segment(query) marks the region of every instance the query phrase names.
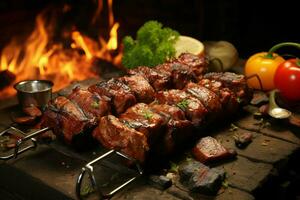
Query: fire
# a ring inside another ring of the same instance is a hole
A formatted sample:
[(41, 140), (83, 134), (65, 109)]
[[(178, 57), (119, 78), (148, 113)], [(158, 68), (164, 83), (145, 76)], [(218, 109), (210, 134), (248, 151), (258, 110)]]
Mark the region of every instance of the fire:
[(118, 46), (117, 35), (117, 31), (119, 27), (119, 23), (115, 23), (110, 32), (110, 38), (108, 42), (107, 46), (109, 50), (116, 50)]
[[(52, 21), (46, 20), (45, 14), (43, 12), (37, 16), (35, 29), (25, 41), (20, 44), (15, 39), (2, 50), (0, 57), (0, 72), (6, 70), (11, 72), (16, 75), (16, 78), (10, 86), (0, 90), (0, 98), (5, 98), (15, 94), (15, 91), (12, 86), (13, 84), (22, 80), (31, 79), (46, 79), (54, 82), (54, 91), (61, 89), (74, 81), (78, 81), (97, 76), (93, 71), (93, 61), (96, 59), (104, 59), (116, 65), (120, 64), (121, 53), (119, 51), (118, 55), (111, 53), (118, 49), (118, 33), (119, 23), (114, 21), (114, 18), (112, 8), (112, 0), (108, 0), (108, 19), (110, 31), (109, 37), (107, 39), (100, 35), (97, 40), (89, 37), (77, 31), (72, 31), (70, 35), (72, 42), (69, 48), (67, 48), (61, 44), (53, 43), (51, 33), (54, 33), (55, 23)], [(91, 22), (92, 24), (96, 23), (97, 19), (103, 8), (103, 2), (98, 0), (98, 6)]]

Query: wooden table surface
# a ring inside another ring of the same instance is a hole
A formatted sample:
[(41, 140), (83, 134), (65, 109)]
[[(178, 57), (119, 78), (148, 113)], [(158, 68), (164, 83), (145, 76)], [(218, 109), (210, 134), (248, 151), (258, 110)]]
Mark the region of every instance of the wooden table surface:
[[(211, 167), (223, 168), (227, 174), (226, 182), (228, 183), (228, 187), (223, 187), (216, 196), (212, 197), (188, 192), (179, 182), (175, 182), (171, 187), (165, 190), (161, 190), (149, 185), (146, 178), (142, 178), (115, 195), (112, 199), (118, 200), (129, 199), (168, 199), (172, 200), (183, 199), (254, 199), (254, 197), (261, 197), (262, 190), (266, 190), (272, 181), (278, 181), (279, 184), (291, 181), (288, 176), (286, 179), (281, 180), (282, 174), (289, 172), (296, 166), (295, 157), (299, 156), (300, 138), (300, 129), (279, 121), (270, 120), (268, 123), (260, 119), (256, 119), (250, 114), (241, 114), (237, 113), (238, 117), (230, 123), (228, 123), (216, 131), (205, 133), (211, 135), (216, 138), (226, 147), (236, 149), (238, 155), (236, 159), (225, 162), (215, 164)], [(23, 154), (16, 159), (4, 162), (0, 160), (0, 193), (9, 199), (75, 199), (75, 182), (82, 166), (86, 163), (69, 157), (58, 152), (47, 145), (39, 145), (37, 149)], [(248, 145), (246, 149), (239, 149), (235, 147), (233, 135), (250, 131), (254, 136), (253, 142)], [(0, 110), (0, 128), (3, 129), (11, 123), (9, 116), (12, 111), (18, 107), (11, 106)], [(236, 128), (232, 131), (232, 123)], [(275, 190), (273, 194), (277, 194)]]

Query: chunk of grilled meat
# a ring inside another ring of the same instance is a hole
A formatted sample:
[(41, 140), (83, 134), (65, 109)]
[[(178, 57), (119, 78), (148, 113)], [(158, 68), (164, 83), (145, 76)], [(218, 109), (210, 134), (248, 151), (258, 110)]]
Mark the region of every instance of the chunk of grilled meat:
[(41, 124), (42, 127), (48, 127), (52, 128), (54, 133), (59, 137), (63, 137), (64, 141), (70, 144), (72, 143), (73, 137), (81, 133), (84, 133), (88, 128), (92, 128), (93, 122), (87, 118), (81, 109), (75, 104), (71, 101), (65, 97), (60, 96), (49, 102), (48, 107), (44, 113)]
[(211, 72), (204, 75), (204, 79), (206, 79), (218, 81), (222, 83), (223, 87), (229, 88), (230, 90), (234, 92), (234, 93), (238, 99), (239, 103), (243, 104), (247, 104), (249, 102), (250, 98), (250, 96), (252, 96), (251, 92), (247, 86), (247, 82), (245, 76), (243, 75), (238, 74), (230, 72), (220, 73), (215, 72)]
[(208, 111), (207, 117), (207, 121), (208, 123), (216, 119), (220, 114), (222, 110), (222, 106), (219, 98), (215, 93), (205, 87), (202, 86), (191, 82), (186, 85), (185, 90), (186, 91), (193, 96), (200, 100), (201, 102), (205, 107)]
[(90, 86), (88, 89), (90, 92), (99, 94), (101, 96), (105, 96), (111, 98), (113, 106), (113, 111), (117, 114), (119, 114), (123, 112), (128, 108), (136, 103), (136, 99), (134, 93), (126, 84), (121, 81), (113, 78), (108, 81), (104, 81), (94, 85)]
[(175, 105), (184, 111), (187, 118), (187, 119), (191, 120), (192, 124), (196, 127), (197, 127), (202, 124), (205, 120), (206, 115), (208, 111), (207, 110), (201, 102), (196, 98), (192, 96), (186, 92), (182, 90), (178, 90), (172, 89), (174, 90), (165, 91), (161, 91), (156, 94), (156, 100), (161, 104)]
[(178, 62), (185, 65), (189, 66), (196, 76), (201, 76), (207, 71), (208, 67), (208, 62), (204, 55), (203, 54), (199, 56), (193, 54), (187, 53), (182, 53), (178, 58), (170, 62)]
[(163, 155), (167, 155), (175, 151), (178, 147), (182, 146), (183, 142), (188, 140), (191, 137), (193, 129), (192, 123), (188, 120), (187, 120), (183, 111), (179, 108), (178, 107), (165, 104), (151, 104), (150, 106), (153, 111), (159, 114), (163, 117), (164, 121), (164, 123), (166, 126), (166, 131), (162, 134), (161, 135), (157, 143), (154, 148), (156, 152), (158, 152)]
[(149, 103), (153, 101), (155, 92), (151, 85), (149, 83), (143, 76), (139, 75), (134, 75), (130, 76), (125, 76), (120, 78), (120, 80), (124, 82), (125, 84), (129, 86), (134, 93), (138, 102)]
[(121, 120), (129, 126), (138, 131), (145, 134), (145, 136), (148, 138), (148, 142), (150, 146), (155, 143), (155, 142), (160, 134), (164, 132), (164, 128), (163, 126), (164, 120), (162, 116), (152, 111), (148, 105), (143, 103), (139, 103), (135, 105), (126, 110), (126, 112), (120, 115), (119, 119)]
[(156, 91), (159, 91), (171, 88), (171, 73), (167, 72), (161, 72), (155, 69), (156, 68), (150, 68), (145, 66), (141, 66), (139, 67), (134, 69), (128, 70), (128, 74), (133, 75), (140, 75), (144, 77)]
[(147, 153), (149, 149), (146, 136), (143, 133), (139, 132), (123, 123), (117, 118), (112, 115), (101, 117), (99, 125), (93, 132), (93, 136), (105, 147), (109, 149), (114, 149), (120, 151), (133, 158), (141, 162), (144, 162)]
[(171, 74), (171, 80), (173, 88), (178, 89), (183, 89), (186, 84), (191, 81), (195, 81), (197, 80), (197, 76), (194, 73), (192, 69), (192, 68), (187, 65), (177, 62), (170, 62), (160, 65), (156, 66), (156, 70), (157, 70), (166, 74), (169, 73)]
[(231, 158), (236, 156), (236, 154), (235, 153), (230, 151), (227, 149), (219, 142), (214, 138), (209, 136), (206, 137), (202, 138), (201, 138), (192, 151), (195, 158), (199, 161), (203, 163), (206, 163), (212, 161), (220, 160), (223, 158)]
[(79, 87), (76, 87), (72, 92), (67, 98), (78, 105), (82, 110), (88, 119), (89, 118), (93, 123), (93, 124), (97, 125), (100, 118), (101, 117), (110, 113), (111, 108), (110, 107), (110, 100), (108, 97), (104, 96), (100, 96), (99, 94), (90, 92), (87, 90), (80, 89)]
[(233, 113), (239, 108), (240, 104), (236, 95), (233, 91), (226, 87), (225, 87), (223, 83), (219, 81), (206, 79), (201, 79), (197, 84), (207, 88), (216, 94), (219, 98), (222, 105), (223, 111), (223, 113), (229, 115)]

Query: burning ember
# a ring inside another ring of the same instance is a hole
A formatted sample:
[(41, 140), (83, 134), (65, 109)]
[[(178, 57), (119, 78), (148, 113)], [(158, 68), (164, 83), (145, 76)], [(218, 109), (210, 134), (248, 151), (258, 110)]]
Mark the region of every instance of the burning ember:
[[(118, 47), (118, 37), (117, 32), (119, 27), (119, 23), (115, 22), (112, 9), (112, 0), (108, 0), (108, 21), (110, 33), (108, 39), (101, 35), (96, 39), (92, 38), (79, 32), (74, 27), (72, 31), (67, 31), (63, 33), (71, 42), (67, 47), (62, 43), (53, 42), (53, 34), (55, 27), (55, 20), (49, 18), (48, 13), (44, 11), (37, 16), (35, 28), (26, 40), (20, 43), (15, 39), (10, 42), (2, 51), (0, 55), (0, 75), (1, 79), (0, 94), (0, 98), (6, 98), (15, 94), (15, 91), (12, 86), (17, 82), (28, 79), (46, 79), (54, 82), (54, 91), (62, 88), (74, 81), (82, 80), (97, 76), (93, 67), (93, 61), (96, 59), (101, 59), (112, 63), (119, 66), (121, 59), (122, 53), (112, 54)], [(95, 24), (103, 7), (103, 2), (98, 0), (98, 6), (91, 23)], [(67, 5), (64, 9), (70, 9)], [(9, 84), (7, 87), (5, 84)]]

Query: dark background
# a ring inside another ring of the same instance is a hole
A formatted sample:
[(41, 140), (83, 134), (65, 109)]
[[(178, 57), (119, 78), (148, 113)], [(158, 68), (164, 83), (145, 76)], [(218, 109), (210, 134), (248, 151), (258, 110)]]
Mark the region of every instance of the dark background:
[[(149, 1), (139, 0), (114, 0), (113, 8), (116, 21), (121, 22), (119, 39), (128, 34), (134, 36), (138, 28), (147, 21), (152, 19), (160, 21), (165, 25), (177, 30), (183, 35), (187, 35), (192, 36), (202, 41), (211, 40), (227, 40), (234, 44), (237, 48), (242, 58), (246, 58), (255, 52), (268, 50), (274, 44), (285, 41), (292, 41), (299, 42), (300, 38), (297, 30), (299, 26), (299, 10), (294, 1), (290, 0), (281, 1), (277, 3), (274, 1), (261, 1), (255, 0), (249, 1), (227, 0), (154, 0)], [(74, 24), (82, 31), (92, 35), (100, 28), (93, 26), (89, 23), (96, 6), (96, 0), (8, 0), (0, 2), (0, 49), (9, 42), (10, 38), (16, 35), (26, 36), (33, 29), (35, 16), (42, 10), (47, 7), (53, 9), (57, 9), (61, 8), (66, 4), (70, 4), (72, 8), (69, 12), (57, 14), (58, 24), (58, 32), (61, 27)], [(105, 17), (107, 13), (105, 0), (103, 16), (98, 25), (104, 28), (108, 26)], [(299, 51), (292, 50), (292, 52), (298, 53)], [(103, 33), (107, 34), (104, 29)]]

